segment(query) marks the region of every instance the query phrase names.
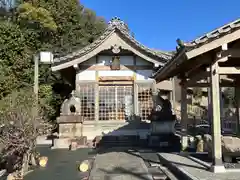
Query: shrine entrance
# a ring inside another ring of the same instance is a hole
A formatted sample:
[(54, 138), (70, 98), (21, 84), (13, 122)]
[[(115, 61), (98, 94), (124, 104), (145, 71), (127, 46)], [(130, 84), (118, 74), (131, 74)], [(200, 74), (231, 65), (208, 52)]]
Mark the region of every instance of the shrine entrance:
[(134, 105), (133, 98), (133, 85), (128, 83), (121, 82), (121, 84), (118, 82), (110, 82), (106, 83), (100, 83), (99, 86), (99, 120), (128, 120), (133, 114), (133, 109)]

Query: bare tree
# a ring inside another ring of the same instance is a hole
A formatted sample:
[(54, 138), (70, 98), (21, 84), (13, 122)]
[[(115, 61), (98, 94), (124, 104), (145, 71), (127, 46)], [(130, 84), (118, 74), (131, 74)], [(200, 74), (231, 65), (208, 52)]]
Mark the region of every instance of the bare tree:
[[(28, 170), (30, 165), (36, 165), (36, 154), (37, 156), (36, 147), (36, 140), (38, 136), (45, 134), (51, 131), (52, 125), (43, 118), (45, 117), (40, 115), (36, 116), (35, 109), (36, 111), (34, 100), (32, 93), (27, 93), (26, 91), (14, 93), (5, 98), (0, 102), (1, 106), (0, 115), (1, 130), (0, 137), (0, 142), (3, 146), (2, 154), (7, 163), (8, 171), (12, 172), (17, 171), (22, 177)], [(41, 111), (38, 113), (41, 114)]]

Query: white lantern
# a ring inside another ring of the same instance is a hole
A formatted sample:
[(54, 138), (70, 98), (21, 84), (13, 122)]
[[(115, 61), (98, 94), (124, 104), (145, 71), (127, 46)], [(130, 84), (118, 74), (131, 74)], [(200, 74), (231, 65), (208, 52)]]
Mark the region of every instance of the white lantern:
[(40, 62), (46, 64), (52, 64), (53, 62), (53, 54), (50, 52), (40, 52)]

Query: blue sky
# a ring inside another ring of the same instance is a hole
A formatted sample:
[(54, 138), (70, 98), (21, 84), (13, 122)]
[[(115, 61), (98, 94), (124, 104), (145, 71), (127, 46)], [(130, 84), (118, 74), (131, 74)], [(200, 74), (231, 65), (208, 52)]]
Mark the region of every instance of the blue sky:
[(93, 9), (98, 15), (103, 17), (108, 21), (115, 16), (119, 17), (127, 23), (131, 31), (134, 32), (136, 39), (148, 47), (163, 50), (175, 50), (176, 44), (176, 39), (179, 38), (184, 41), (189, 41), (214, 29), (238, 18), (240, 14), (240, 0), (160, 0), (149, 0), (145, 1), (141, 0), (80, 0), (80, 2), (88, 8)]

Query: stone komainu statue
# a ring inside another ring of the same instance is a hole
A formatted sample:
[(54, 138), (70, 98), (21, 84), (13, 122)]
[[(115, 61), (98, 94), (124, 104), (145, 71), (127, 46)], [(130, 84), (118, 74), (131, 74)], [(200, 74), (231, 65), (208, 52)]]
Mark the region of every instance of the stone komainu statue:
[(64, 101), (61, 107), (61, 115), (79, 114), (81, 114), (81, 103), (80, 98), (74, 96), (74, 92), (72, 92), (69, 98)]

